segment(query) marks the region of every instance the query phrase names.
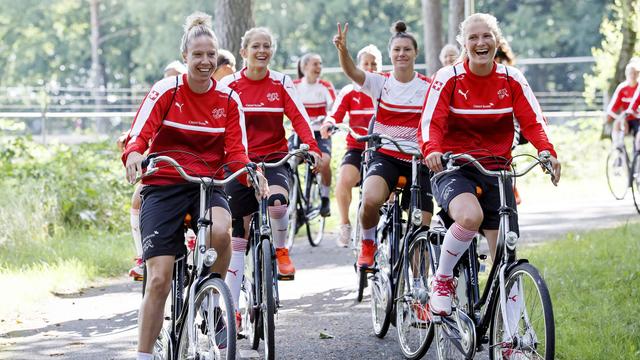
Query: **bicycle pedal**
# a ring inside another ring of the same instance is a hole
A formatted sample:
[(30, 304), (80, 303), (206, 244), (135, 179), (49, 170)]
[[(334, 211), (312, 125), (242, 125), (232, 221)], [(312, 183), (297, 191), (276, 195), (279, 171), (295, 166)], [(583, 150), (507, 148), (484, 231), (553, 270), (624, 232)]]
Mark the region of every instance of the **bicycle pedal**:
[(373, 267), (371, 268), (361, 268), (361, 271), (367, 274), (373, 274), (378, 272), (377, 268)]
[(281, 281), (290, 281), (294, 280), (294, 276), (296, 275), (286, 275), (278, 274), (278, 280)]

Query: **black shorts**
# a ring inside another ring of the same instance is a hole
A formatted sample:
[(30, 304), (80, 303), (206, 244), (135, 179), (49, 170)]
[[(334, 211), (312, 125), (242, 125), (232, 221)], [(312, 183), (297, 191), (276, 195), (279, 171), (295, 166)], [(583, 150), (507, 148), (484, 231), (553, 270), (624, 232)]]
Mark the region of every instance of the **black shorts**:
[(341, 166), (347, 165), (352, 165), (358, 169), (360, 169), (361, 165), (362, 156), (363, 150), (359, 149), (347, 149), (347, 150), (344, 155), (342, 161)]
[[(464, 193), (470, 193), (478, 196), (477, 187), (481, 192), (478, 199), (483, 212), (483, 220), (480, 229), (495, 230), (499, 228), (500, 219), (499, 214), (500, 202), (498, 182), (498, 178), (482, 174), (476, 168), (471, 165), (467, 165), (455, 171), (442, 176), (432, 183), (433, 194), (437, 202), (448, 215), (449, 202), (458, 195)], [(507, 197), (507, 205), (515, 210), (516, 208), (515, 199), (512, 186), (509, 182), (505, 188), (505, 193)], [(514, 213), (510, 221), (511, 229), (519, 234), (517, 213)]]
[[(255, 191), (253, 187), (248, 187), (235, 180), (233, 180), (225, 186), (225, 191), (229, 197), (229, 204), (231, 211), (232, 219), (238, 219), (250, 215), (257, 211), (259, 205), (255, 195)], [(267, 168), (264, 175), (268, 182), (269, 186), (277, 185), (282, 187), (288, 191), (290, 187), (291, 177), (291, 171), (288, 164), (283, 165), (275, 168)]]
[[(411, 163), (400, 160), (384, 154), (374, 153), (368, 165), (368, 169), (365, 178), (375, 175), (381, 176), (387, 184), (390, 192), (394, 190), (400, 175), (406, 177), (407, 182), (402, 192), (401, 207), (406, 210), (410, 205), (411, 169)], [(418, 182), (421, 188), (420, 193), (419, 206), (421, 210), (433, 213), (434, 208), (431, 193), (431, 189), (428, 170), (425, 166), (419, 166)]]
[(314, 131), (314, 136), (319, 148), (322, 153), (327, 153), (325, 154), (331, 155), (332, 151), (332, 144), (331, 137), (327, 138), (328, 139), (323, 139), (319, 131)]
[[(140, 213), (140, 224), (143, 252), (143, 256), (145, 260), (156, 256), (169, 255), (175, 256), (186, 253), (184, 242), (184, 220), (187, 213), (191, 215), (191, 227), (197, 232), (197, 221), (199, 217), (200, 185), (196, 184), (159, 185), (145, 185), (141, 192), (142, 202)], [(207, 209), (214, 207), (221, 207), (229, 211), (227, 197), (222, 188), (211, 188), (208, 197)]]
[(632, 133), (634, 137), (636, 136), (640, 128), (640, 119), (632, 119), (627, 122), (631, 133)]

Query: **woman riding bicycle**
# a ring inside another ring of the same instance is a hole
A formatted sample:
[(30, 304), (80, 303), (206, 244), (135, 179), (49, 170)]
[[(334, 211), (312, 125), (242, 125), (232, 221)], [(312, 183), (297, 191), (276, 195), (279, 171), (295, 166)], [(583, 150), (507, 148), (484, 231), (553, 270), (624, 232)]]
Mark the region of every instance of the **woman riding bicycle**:
[(309, 117), (316, 141), (322, 153), (322, 164), (319, 168), (319, 172), (321, 176), (320, 192), (321, 198), (321, 205), (320, 212), (321, 216), (326, 217), (330, 215), (330, 200), (329, 200), (331, 180), (332, 176), (330, 162), (331, 164), (331, 152), (332, 146), (330, 138), (323, 138), (320, 134), (321, 122), (331, 108), (336, 98), (334, 86), (330, 82), (320, 79), (322, 68), (322, 60), (319, 54), (312, 53), (307, 53), (301, 57), (298, 63), (298, 79), (293, 80), (300, 98)]
[[(422, 149), (428, 167), (435, 172), (443, 171), (441, 157), (445, 152), (462, 153), (468, 152), (480, 161), (484, 167), (492, 170), (508, 168), (514, 134), (513, 116), (517, 118), (527, 139), (540, 151), (549, 151), (556, 182), (560, 179), (560, 164), (557, 160), (553, 145), (549, 142), (545, 120), (533, 93), (522, 73), (514, 67), (494, 63), (495, 52), (503, 38), (495, 16), (477, 13), (470, 16), (461, 24), (458, 40), (463, 47), (460, 62), (440, 69), (435, 76), (426, 98), (421, 126)], [(481, 229), (488, 240), (491, 253), (494, 257), (499, 225), (499, 200), (498, 179), (481, 174), (471, 165), (441, 177), (432, 185), (434, 196), (440, 205), (455, 222), (447, 231), (442, 247), (438, 269), (431, 283), (430, 306), (432, 313), (447, 315), (451, 312), (451, 295), (455, 291), (452, 269), (468, 247), (475, 234)], [(512, 188), (506, 187), (510, 205), (515, 209)]]
[[(211, 79), (215, 69), (217, 50), (217, 39), (211, 28), (211, 16), (197, 12), (187, 17), (181, 45), (182, 55), (188, 67), (188, 73), (181, 76), (166, 78), (156, 83), (144, 100), (133, 122), (122, 158), (126, 166), (127, 179), (132, 183), (143, 174), (141, 162), (152, 138), (150, 153), (166, 152), (179, 162), (189, 175), (222, 178), (223, 171), (214, 172), (227, 162), (230, 168), (237, 170), (249, 162), (246, 152), (246, 135), (244, 129), (244, 121), (239, 98), (232, 90)], [(165, 303), (169, 291), (174, 261), (177, 255), (184, 252), (183, 222), (187, 213), (194, 215), (199, 214), (199, 184), (187, 184), (172, 167), (164, 167), (152, 176), (142, 179), (145, 186), (142, 191), (143, 200), (140, 215), (144, 257), (147, 269), (147, 283), (139, 314), (139, 328), (138, 359), (153, 359), (152, 351), (153, 345), (162, 327)], [(210, 271), (226, 276), (230, 255), (230, 238), (231, 218), (226, 196), (221, 188), (212, 189), (207, 207), (209, 219), (214, 219), (207, 241), (219, 254)], [(265, 180), (262, 184), (263, 194), (268, 192)], [(192, 227), (196, 226), (197, 216), (193, 216)]]
[(640, 126), (640, 119), (638, 119), (637, 109), (640, 104), (640, 94), (638, 84), (638, 78), (640, 71), (640, 64), (636, 63), (630, 63), (626, 66), (625, 71), (626, 80), (619, 84), (616, 88), (607, 108), (607, 122), (613, 122), (620, 112), (626, 112), (625, 119), (627, 123), (614, 123), (614, 128), (611, 133), (613, 147), (619, 147), (624, 146), (624, 135), (631, 133), (635, 139), (638, 133)]
[[(340, 218), (340, 231), (337, 240), (338, 246), (347, 247), (351, 236), (351, 223), (349, 217), (349, 210), (352, 189), (361, 181), (360, 167), (362, 159), (362, 155), (365, 145), (356, 141), (352, 134), (346, 136), (347, 148), (339, 172), (335, 192)], [(325, 120), (320, 130), (323, 139), (329, 138), (329, 127), (338, 123), (342, 123), (346, 115), (348, 115), (350, 129), (361, 135), (366, 135), (368, 126), (375, 111), (371, 97), (364, 93), (358, 84), (348, 84), (340, 92), (329, 117)], [(368, 45), (357, 53), (358, 67), (366, 72), (376, 72), (381, 64), (381, 52), (373, 45)]]
[[(338, 34), (334, 36), (333, 41), (338, 51), (340, 63), (344, 73), (358, 85), (362, 87), (362, 91), (372, 97), (375, 107), (376, 119), (373, 132), (391, 136), (408, 148), (417, 148), (417, 135), (422, 109), (422, 103), (430, 82), (428, 78), (414, 71), (414, 66), (418, 51), (417, 42), (412, 34), (407, 32), (406, 24), (400, 20), (391, 27), (392, 34), (388, 45), (393, 72), (382, 74), (366, 72), (356, 67), (348, 52), (346, 36), (349, 24), (345, 24), (343, 31), (338, 23)], [(411, 180), (411, 156), (401, 153), (391, 144), (386, 144), (373, 155), (364, 179), (362, 204), (360, 216), (362, 231), (361, 251), (358, 260), (358, 267), (367, 268), (374, 266), (374, 255), (377, 249), (376, 238), (376, 229), (379, 219), (379, 210), (396, 186), (401, 175)], [(423, 213), (423, 224), (430, 224), (433, 209), (428, 176), (425, 169), (418, 175), (422, 190), (420, 202)], [(409, 205), (410, 181), (407, 181), (403, 193), (403, 208), (407, 209)]]
[[(281, 73), (270, 70), (268, 66), (276, 48), (275, 39), (268, 28), (258, 27), (247, 31), (242, 38), (240, 52), (246, 67), (239, 71), (220, 80), (239, 93), (244, 107), (248, 140), (249, 157), (255, 162), (280, 160), (286, 155), (288, 148), (284, 125), (284, 115), (289, 119), (302, 142), (308, 144), (312, 153), (318, 161), (320, 152), (309, 126), (308, 116), (297, 94), (291, 78)], [(232, 246), (233, 250), (230, 267), (231, 276), (227, 279), (237, 309), (244, 268), (244, 257), (248, 242), (250, 217), (258, 208), (258, 204), (251, 190), (239, 183), (233, 182), (226, 186), (226, 192), (231, 197), (230, 204), (233, 220)], [(294, 278), (295, 270), (285, 246), (288, 224), (287, 209), (290, 180), (290, 170), (287, 165), (265, 171), (270, 184), (269, 213), (278, 266), (278, 274), (290, 279)]]

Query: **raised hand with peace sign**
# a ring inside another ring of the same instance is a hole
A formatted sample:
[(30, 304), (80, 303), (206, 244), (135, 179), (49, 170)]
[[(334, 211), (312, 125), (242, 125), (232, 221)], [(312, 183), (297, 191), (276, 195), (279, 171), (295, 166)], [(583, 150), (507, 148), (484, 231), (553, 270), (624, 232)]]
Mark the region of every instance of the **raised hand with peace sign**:
[(365, 75), (364, 71), (356, 67), (356, 66), (349, 54), (347, 44), (348, 23), (344, 23), (344, 28), (342, 28), (340, 23), (337, 23), (337, 34), (333, 38), (333, 42), (338, 52), (340, 65), (344, 73), (356, 83), (360, 86), (362, 86), (365, 80)]

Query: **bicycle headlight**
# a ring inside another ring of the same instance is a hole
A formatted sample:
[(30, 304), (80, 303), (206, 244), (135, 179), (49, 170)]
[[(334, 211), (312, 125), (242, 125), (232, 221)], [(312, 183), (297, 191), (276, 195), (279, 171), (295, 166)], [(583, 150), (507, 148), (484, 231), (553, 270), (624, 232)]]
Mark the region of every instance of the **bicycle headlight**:
[(203, 261), (205, 266), (209, 267), (212, 266), (217, 259), (217, 252), (212, 248), (208, 248), (204, 254), (204, 259)]
[(411, 220), (413, 225), (417, 226), (421, 226), (423, 221), (422, 212), (421, 210), (416, 208), (417, 209), (413, 209), (411, 216)]
[(510, 250), (514, 250), (518, 241), (518, 236), (515, 232), (511, 231), (509, 231), (506, 235), (505, 241), (507, 246)]

